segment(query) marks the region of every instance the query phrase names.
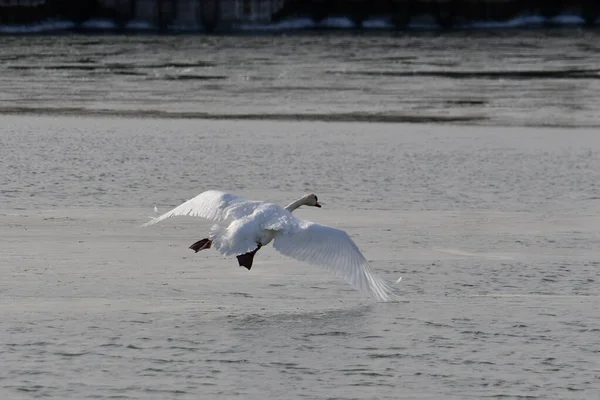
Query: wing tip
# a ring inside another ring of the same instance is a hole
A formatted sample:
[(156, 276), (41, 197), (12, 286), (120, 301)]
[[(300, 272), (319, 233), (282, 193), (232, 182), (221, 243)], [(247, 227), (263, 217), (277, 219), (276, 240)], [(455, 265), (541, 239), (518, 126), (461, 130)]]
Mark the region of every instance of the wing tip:
[(140, 227), (146, 227), (150, 225), (155, 224), (157, 221), (158, 223), (158, 218), (155, 218), (151, 217), (151, 220), (141, 225)]
[(372, 291), (372, 294), (378, 301), (385, 302), (391, 301), (400, 297), (401, 296), (397, 289), (393, 287), (395, 285), (401, 282), (402, 278), (403, 277), (399, 277), (394, 283), (381, 279), (383, 283), (382, 287)]

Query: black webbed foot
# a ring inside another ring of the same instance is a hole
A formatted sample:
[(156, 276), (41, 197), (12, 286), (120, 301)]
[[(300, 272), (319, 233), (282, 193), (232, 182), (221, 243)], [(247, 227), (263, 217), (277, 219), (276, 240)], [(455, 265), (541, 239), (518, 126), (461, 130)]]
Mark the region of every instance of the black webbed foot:
[(212, 244), (212, 241), (207, 238), (205, 238), (192, 244), (189, 248), (193, 250), (197, 253), (198, 251), (206, 249), (210, 249)]
[(240, 255), (237, 256), (239, 266), (244, 267), (250, 270), (252, 266), (254, 256), (261, 246), (262, 245), (258, 244), (258, 247), (254, 250), (250, 252)]

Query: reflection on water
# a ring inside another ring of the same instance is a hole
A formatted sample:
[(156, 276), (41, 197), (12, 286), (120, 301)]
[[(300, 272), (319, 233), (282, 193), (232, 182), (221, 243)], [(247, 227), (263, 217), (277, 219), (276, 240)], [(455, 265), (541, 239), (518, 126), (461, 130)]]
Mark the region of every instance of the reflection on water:
[[(246, 333), (253, 330), (256, 334), (264, 330), (279, 330), (284, 329), (287, 331), (299, 329), (303, 331), (324, 328), (328, 331), (324, 333), (311, 333), (311, 335), (341, 335), (346, 334), (342, 331), (348, 331), (348, 325), (365, 324), (365, 318), (371, 310), (374, 305), (363, 305), (365, 304), (348, 308), (344, 308), (328, 310), (321, 309), (308, 311), (296, 310), (291, 310), (274, 314), (270, 313), (257, 314), (236, 316), (230, 315), (228, 318), (230, 322), (234, 323), (234, 331), (242, 331)], [(334, 330), (335, 325), (341, 328), (339, 330)]]

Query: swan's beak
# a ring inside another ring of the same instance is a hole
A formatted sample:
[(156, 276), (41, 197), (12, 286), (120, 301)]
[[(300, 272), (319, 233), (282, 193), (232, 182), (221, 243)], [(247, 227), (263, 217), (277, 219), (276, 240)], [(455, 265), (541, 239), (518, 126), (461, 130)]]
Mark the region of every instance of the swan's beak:
[(315, 207), (321, 208), (322, 207), (320, 203), (318, 202), (316, 202), (315, 205)]

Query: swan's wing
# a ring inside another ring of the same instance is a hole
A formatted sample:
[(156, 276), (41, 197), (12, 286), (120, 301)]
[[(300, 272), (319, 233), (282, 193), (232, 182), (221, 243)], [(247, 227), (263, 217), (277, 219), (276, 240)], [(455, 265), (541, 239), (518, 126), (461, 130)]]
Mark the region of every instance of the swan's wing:
[(241, 197), (232, 194), (211, 190), (202, 193), (178, 206), (166, 213), (153, 219), (142, 226), (146, 226), (151, 225), (173, 216), (191, 216), (220, 221), (230, 218), (239, 218), (245, 215), (251, 214), (259, 205), (265, 203), (258, 201), (249, 201)]
[(282, 254), (298, 260), (321, 266), (325, 268), (344, 280), (366, 295), (371, 296), (381, 301), (389, 300), (398, 293), (392, 288), (392, 284), (387, 282), (375, 274), (356, 245), (345, 231), (322, 225), (298, 219), (298, 225), (293, 229), (281, 231), (275, 238), (273, 244), (274, 248)]

